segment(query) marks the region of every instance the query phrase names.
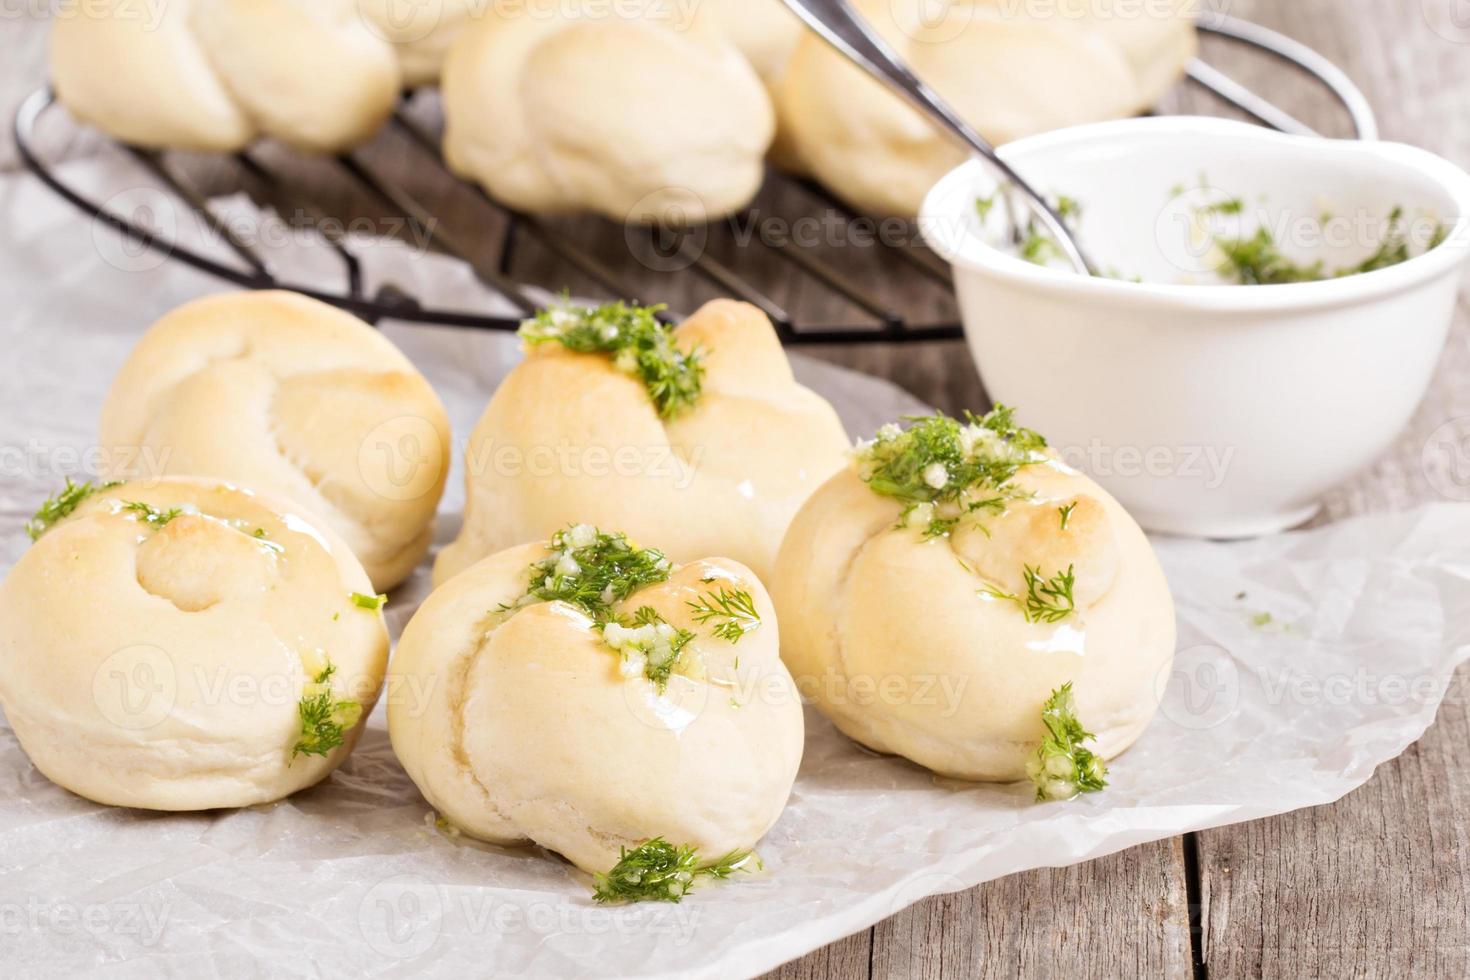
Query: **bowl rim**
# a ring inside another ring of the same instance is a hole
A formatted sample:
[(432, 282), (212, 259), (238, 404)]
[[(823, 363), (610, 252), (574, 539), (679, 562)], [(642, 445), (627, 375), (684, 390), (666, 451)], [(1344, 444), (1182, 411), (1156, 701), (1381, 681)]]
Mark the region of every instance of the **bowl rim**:
[[(1025, 157), (1091, 143), (1162, 133), (1178, 136), (1233, 136), (1318, 152), (1374, 157), (1431, 181), (1454, 201), (1459, 214), (1447, 219), (1448, 235), (1438, 246), (1393, 266), (1336, 279), (1267, 285), (1157, 283), (1082, 276), (1067, 270), (1033, 264), (994, 246), (967, 231), (942, 232), (956, 227), (955, 197), (968, 201), (979, 178), (988, 178), (987, 164), (975, 157), (947, 173), (926, 195), (920, 214), (920, 230), (928, 244), (952, 266), (1028, 289), (1105, 303), (1138, 304), (1211, 312), (1336, 306), (1370, 301), (1445, 275), (1470, 258), (1470, 172), (1427, 150), (1401, 143), (1334, 139), (1286, 134), (1248, 123), (1212, 117), (1164, 116), (1109, 121), (1065, 128), (1005, 144), (997, 152), (1024, 172)], [(973, 247), (952, 248), (947, 236), (962, 235)]]

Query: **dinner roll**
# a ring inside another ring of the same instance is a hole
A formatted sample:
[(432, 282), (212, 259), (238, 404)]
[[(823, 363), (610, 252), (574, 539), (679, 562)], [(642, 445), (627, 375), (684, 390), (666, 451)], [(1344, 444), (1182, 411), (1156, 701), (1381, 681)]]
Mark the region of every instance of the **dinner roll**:
[(0, 585), (0, 705), (30, 759), (51, 781), (99, 803), (163, 810), (193, 810), (267, 803), (319, 782), (347, 757), (378, 694), (388, 653), (387, 631), (366, 575), (340, 537), (291, 504), (212, 480), (172, 477), (145, 484), (72, 485), (44, 506), (28, 528), (37, 540)]
[(414, 87), (437, 83), (450, 47), (472, 18), (481, 15), (487, 6), (486, 0), (357, 0), (361, 12), (370, 27), (381, 37), (393, 44), (397, 53), (404, 85)]
[(1157, 708), (1172, 661), (1175, 631), (1170, 591), (1148, 541), (1132, 518), (1101, 488), (1048, 452), (1040, 436), (1015, 426), (1007, 409), (961, 423), (941, 416), (915, 422), (907, 432), (890, 425), (856, 452), (853, 464), (829, 480), (796, 515), (780, 551), (772, 588), (782, 627), (783, 655), (804, 694), (848, 736), (875, 750), (902, 755), (947, 777), (1005, 782), (1026, 777), (1044, 734), (1042, 707), (1068, 684), (1080, 723), (1097, 737), (1084, 748), (1106, 760), (1123, 751), (1140, 735)]
[(123, 141), (139, 145), (229, 152), (241, 149), (259, 135), (271, 136), (309, 151), (336, 152), (372, 136), (390, 112), (400, 90), (400, 74), (392, 45), (369, 30), (353, 0), (176, 0), (146, 5), (126, 0), (97, 0), (75, 5), (55, 18), (51, 40), (51, 79), (59, 100), (74, 116)]
[(595, 0), (529, 0), (514, 13), (479, 18), (454, 43), (442, 77), (446, 158), (456, 173), (481, 183), (492, 197), (509, 206), (532, 211), (595, 211), (626, 222), (696, 223), (732, 212), (749, 202), (763, 180), (762, 158), (773, 137), (773, 110), (759, 77), (734, 47), (704, 31), (680, 30), (669, 17), (623, 14)]
[[(856, 6), (926, 82), (994, 144), (1056, 128), (1129, 115), (1151, 104), (1179, 76), (1196, 43), (1187, 3), (1172, 1), (1167, 16), (1150, 11), (1125, 19), (1116, 6), (1093, 0), (1007, 4), (994, 0), (955, 0), (936, 11), (921, 0), (856, 0)], [(853, 208), (874, 214), (914, 216), (930, 186), (965, 158), (965, 151), (901, 98), (842, 57), (812, 33), (803, 37), (776, 92), (783, 125), (802, 164)]]
[(550, 542), (516, 546), (478, 563), (431, 594), (404, 630), (392, 667), (389, 728), (395, 754), (428, 801), (452, 827), (476, 838), (499, 843), (536, 842), (591, 872), (608, 872), (625, 848), (660, 836), (676, 846), (691, 846), (708, 861), (754, 845), (783, 812), (804, 748), (801, 701), (781, 660), (776, 619), (766, 592), (749, 569), (725, 558), (708, 558), (674, 566), (658, 551), (640, 549), (621, 535), (580, 524), (558, 532)]
[(781, 0), (701, 0), (690, 8), (692, 30), (709, 33), (734, 45), (755, 70), (772, 96), (776, 119), (776, 133), (766, 156), (772, 164), (790, 172), (805, 173), (794, 146), (780, 102), (775, 100), (775, 93), (784, 78), (793, 54), (806, 28)]
[(283, 497), (316, 514), (347, 541), (380, 592), (397, 585), (425, 555), (433, 535), (433, 520), (447, 475), (450, 436), (446, 412), (430, 385), (391, 342), (360, 320), (325, 304), (290, 292), (252, 292), (212, 296), (182, 306), (151, 327), (129, 356), (106, 398), (100, 428), (101, 444), (109, 448), (110, 477), (151, 477), (162, 473), (213, 477)]
[(563, 308), (547, 311), (521, 328), (529, 352), (495, 393), (466, 446), (466, 516), (460, 537), (437, 558), (434, 581), (441, 583), (478, 560), (527, 540), (543, 540), (572, 520), (622, 528), (639, 540), (658, 540), (674, 561), (691, 561), (708, 554), (730, 555), (764, 576), (769, 570), (788, 522), (804, 499), (844, 462), (847, 438), (834, 411), (821, 397), (796, 383), (770, 321), (754, 306), (723, 300), (710, 303), (673, 331), (655, 320), (653, 310), (614, 303), (594, 310)]

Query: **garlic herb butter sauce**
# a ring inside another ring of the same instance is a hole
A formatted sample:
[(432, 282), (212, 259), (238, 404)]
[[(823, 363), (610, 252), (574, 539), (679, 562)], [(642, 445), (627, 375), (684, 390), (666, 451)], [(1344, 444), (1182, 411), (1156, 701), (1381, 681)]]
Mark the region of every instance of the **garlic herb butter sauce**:
[[(1243, 197), (1229, 197), (1200, 205), (1192, 210), (1191, 244), (1201, 244), (1206, 250), (1204, 257), (1214, 265), (1214, 281), (1182, 277), (1178, 284), (1271, 285), (1324, 281), (1367, 273), (1401, 264), (1442, 244), (1449, 237), (1445, 223), (1435, 218), (1427, 236), (1411, 234), (1404, 207), (1395, 205), (1384, 219), (1372, 222), (1379, 230), (1374, 251), (1359, 262), (1331, 267), (1325, 258), (1302, 262), (1287, 255), (1272, 228), (1281, 224), (1263, 210), (1255, 227), (1245, 230), (1247, 206)], [(1005, 247), (1026, 261), (1042, 266), (1065, 265), (1065, 253), (1034, 216), (1028, 216)], [(1062, 195), (1050, 202), (1069, 229), (1076, 230), (1083, 208), (1075, 199)], [(974, 210), (984, 226), (1001, 196), (977, 197)], [(1111, 267), (1103, 271), (1103, 277), (1140, 282), (1144, 280)], [(1319, 239), (1334, 216), (1325, 210), (1314, 217)], [(1228, 230), (1219, 227), (1223, 219), (1238, 218), (1240, 227)], [(1172, 189), (1169, 196), (1175, 199), (1189, 190), (1181, 184)], [(1415, 252), (1414, 239), (1424, 238), (1424, 248)], [(1209, 187), (1201, 178), (1201, 190)]]

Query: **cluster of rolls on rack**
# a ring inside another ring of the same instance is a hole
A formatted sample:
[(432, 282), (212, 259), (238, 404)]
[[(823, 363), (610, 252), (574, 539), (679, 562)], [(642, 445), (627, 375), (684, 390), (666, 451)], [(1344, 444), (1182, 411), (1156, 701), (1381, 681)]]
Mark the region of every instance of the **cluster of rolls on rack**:
[[(700, 223), (742, 210), (762, 185), (766, 163), (819, 181), (850, 206), (865, 213), (913, 217), (928, 186), (959, 162), (961, 152), (910, 107), (812, 35), (779, 0), (713, 0), (611, 4), (596, 0), (172, 0), (150, 16), (129, 0), (96, 0), (57, 20), (52, 40), (51, 79), (58, 97), (74, 116), (131, 145), (231, 152), (267, 136), (309, 152), (342, 153), (371, 138), (390, 116), (404, 88), (439, 85), (445, 125), (443, 147), (449, 166), (506, 206), (530, 212), (593, 211), (620, 222)], [(856, 7), (925, 80), (996, 144), (1053, 128), (1136, 114), (1152, 104), (1181, 76), (1197, 45), (1190, 0), (1127, 5), (1098, 0), (855, 0)]]

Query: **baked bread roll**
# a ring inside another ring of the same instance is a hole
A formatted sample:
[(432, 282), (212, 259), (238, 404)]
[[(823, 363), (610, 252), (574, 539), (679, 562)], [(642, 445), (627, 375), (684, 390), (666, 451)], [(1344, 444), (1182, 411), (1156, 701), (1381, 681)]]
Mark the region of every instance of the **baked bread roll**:
[(753, 846), (783, 812), (804, 749), (801, 701), (779, 656), (776, 618), (764, 589), (748, 568), (718, 557), (674, 566), (658, 551), (640, 549), (621, 536), (581, 524), (563, 530), (550, 543), (519, 545), (479, 563), (432, 593), (408, 624), (393, 658), (392, 683), (405, 696), (389, 699), (389, 728), (394, 751), (427, 800), (450, 825), (475, 838), (500, 843), (536, 842), (591, 872), (608, 872), (621, 850), (660, 836), (710, 859)]
[(481, 15), (486, 6), (484, 0), (357, 0), (361, 12), (375, 32), (394, 46), (397, 53), (404, 86), (414, 87), (438, 83), (450, 47), (473, 17)]
[(1100, 487), (1050, 454), (1040, 436), (1016, 427), (1005, 409), (962, 423), (940, 416), (915, 422), (906, 432), (889, 425), (808, 501), (793, 521), (778, 558), (772, 589), (782, 627), (783, 655), (800, 688), (844, 733), (874, 750), (901, 755), (948, 777), (1007, 782), (1025, 777), (1044, 736), (1042, 706), (1069, 683), (1081, 721), (1097, 738), (1088, 750), (1109, 759), (1133, 743), (1156, 711), (1173, 658), (1175, 631), (1171, 594), (1148, 541), (1132, 518)]
[(689, 29), (719, 38), (735, 46), (756, 72), (769, 86), (782, 77), (798, 42), (806, 28), (781, 0), (701, 0), (689, 8)]
[(358, 11), (357, 0), (176, 0), (150, 5), (117, 0), (95, 0), (55, 19), (51, 39), (51, 79), (59, 100), (76, 117), (125, 142), (143, 146), (230, 152), (243, 148), (259, 135), (271, 136), (305, 150), (326, 153), (344, 150), (372, 136), (390, 112), (400, 92), (400, 75), (393, 47), (370, 29)]
[(110, 448), (111, 478), (143, 478), (166, 474), (207, 476), (280, 496), (313, 513), (342, 536), (370, 574), (375, 590), (386, 591), (403, 580), (426, 553), (433, 535), (433, 520), (448, 471), (450, 436), (446, 411), (427, 381), (389, 340), (360, 320), (323, 303), (287, 291), (220, 294), (183, 305), (152, 326), (129, 356), (106, 398), (100, 429), (101, 444)]
[(193, 810), (243, 806), (277, 800), (324, 779), (351, 751), (380, 688), (389, 648), (379, 604), (359, 563), (338, 536), (283, 501), (206, 479), (166, 478), (148, 485), (72, 486), (44, 506), (28, 529), (37, 540), (0, 585), (0, 704), (29, 758), (49, 779), (83, 797), (105, 804), (163, 810)]
[(709, 34), (733, 44), (757, 72), (772, 97), (776, 118), (776, 134), (766, 156), (772, 164), (790, 172), (804, 173), (805, 169), (798, 159), (780, 103), (775, 97), (796, 48), (806, 28), (781, 0), (702, 0), (691, 7), (692, 30)]
[[(1064, 3), (1006, 4), (996, 0), (953, 0), (936, 13), (921, 0), (856, 0), (856, 7), (924, 80), (987, 138), (997, 144), (1056, 128), (1131, 115), (1153, 103), (1181, 74), (1196, 45), (1189, 3), (1172, 0), (1165, 16), (1149, 10), (1131, 18), (1096, 0), (1068, 0)], [(901, 98), (842, 57), (814, 34), (804, 35), (776, 92), (781, 119), (800, 162), (849, 205), (864, 212), (909, 217), (916, 215), (929, 188), (965, 158), (965, 151)]]
[(542, 540), (574, 520), (621, 528), (638, 540), (658, 540), (674, 561), (688, 562), (709, 554), (729, 555), (764, 576), (770, 568), (786, 526), (804, 499), (844, 463), (847, 440), (834, 410), (820, 397), (797, 383), (769, 320), (755, 306), (715, 300), (672, 331), (655, 320), (653, 310), (613, 304), (593, 310), (553, 309), (522, 326), (529, 352), (493, 395), (467, 446), (466, 509), (461, 536), (439, 554), (433, 575), (437, 585), (480, 559), (527, 540)]
[(442, 77), (446, 157), (454, 172), (481, 183), (492, 197), (512, 207), (536, 212), (592, 210), (623, 222), (700, 223), (745, 206), (763, 179), (763, 156), (773, 137), (774, 111), (757, 74), (734, 47), (704, 31), (678, 30), (672, 15), (624, 15), (595, 0), (529, 0), (513, 14), (479, 18), (454, 43)]

